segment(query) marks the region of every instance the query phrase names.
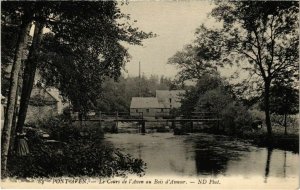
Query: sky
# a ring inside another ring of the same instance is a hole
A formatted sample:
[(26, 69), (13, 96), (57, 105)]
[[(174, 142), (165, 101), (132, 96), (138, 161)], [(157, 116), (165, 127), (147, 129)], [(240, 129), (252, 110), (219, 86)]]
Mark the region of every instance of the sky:
[(126, 64), (124, 75), (127, 76), (138, 76), (139, 68), (139, 61), (141, 64), (141, 73), (147, 76), (154, 75), (162, 76), (161, 75), (174, 78), (178, 71), (175, 66), (167, 64), (167, 60), (177, 52), (183, 49), (184, 45), (191, 43), (195, 39), (195, 35), (194, 35), (196, 28), (203, 24), (210, 26), (215, 24), (213, 19), (207, 17), (214, 5), (211, 1), (206, 1), (130, 1), (128, 5), (119, 5), (122, 12), (128, 14), (130, 14), (131, 20), (138, 20), (133, 26), (137, 27), (146, 32), (152, 32), (158, 35), (157, 37), (144, 40), (143, 46), (136, 46), (126, 45), (131, 56), (132, 56), (131, 61)]

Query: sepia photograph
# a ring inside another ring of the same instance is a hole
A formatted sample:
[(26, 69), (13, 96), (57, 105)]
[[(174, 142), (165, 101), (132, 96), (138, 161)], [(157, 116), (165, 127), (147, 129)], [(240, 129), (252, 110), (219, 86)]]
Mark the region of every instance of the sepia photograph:
[(80, 189), (299, 189), (299, 1), (248, 1), (176, 0), (39, 1), (1, 1), (1, 188)]

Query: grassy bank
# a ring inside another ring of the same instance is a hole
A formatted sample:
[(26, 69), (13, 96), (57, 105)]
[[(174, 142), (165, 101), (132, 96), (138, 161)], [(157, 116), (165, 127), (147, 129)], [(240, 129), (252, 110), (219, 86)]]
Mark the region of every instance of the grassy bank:
[(296, 126), (290, 129), (291, 130), (287, 133), (289, 134), (284, 134), (284, 130), (280, 127), (275, 126), (274, 128), (273, 126), (273, 134), (271, 138), (268, 138), (267, 132), (264, 128), (260, 130), (252, 131), (242, 131), (235, 133), (233, 133), (229, 131), (218, 130), (215, 128), (205, 128), (197, 131), (199, 132), (203, 132), (213, 134), (220, 134), (229, 136), (243, 140), (246, 140), (258, 146), (286, 150), (291, 151), (295, 153), (299, 153), (299, 136), (298, 129)]

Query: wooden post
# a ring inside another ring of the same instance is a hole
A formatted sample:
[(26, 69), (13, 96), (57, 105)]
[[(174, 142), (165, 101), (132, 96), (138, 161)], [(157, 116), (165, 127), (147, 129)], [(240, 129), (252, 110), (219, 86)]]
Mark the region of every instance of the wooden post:
[(138, 133), (141, 133), (141, 128), (142, 122), (140, 120), (138, 123)]
[(175, 121), (173, 120), (172, 119), (172, 125), (171, 123), (173, 130), (176, 126), (175, 125)]
[(116, 131), (118, 131), (118, 110), (116, 113)]
[(217, 125), (217, 130), (219, 131), (220, 130), (220, 126), (218, 125), (220, 125), (219, 118), (219, 113), (215, 114), (217, 115), (217, 120), (218, 118)]
[(142, 124), (141, 133), (144, 134), (145, 134), (146, 130), (145, 129), (145, 121), (143, 119)]
[(99, 124), (101, 128), (102, 123), (101, 119), (102, 121), (102, 114), (100, 110), (99, 115)]

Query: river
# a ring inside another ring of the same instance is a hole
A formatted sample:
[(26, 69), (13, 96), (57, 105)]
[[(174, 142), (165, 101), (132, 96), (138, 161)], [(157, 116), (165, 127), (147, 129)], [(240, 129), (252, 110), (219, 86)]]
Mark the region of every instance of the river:
[(257, 147), (245, 141), (245, 142), (225, 136), (200, 133), (179, 136), (175, 136), (171, 133), (149, 133), (144, 135), (138, 134), (120, 133), (118, 134), (106, 134), (106, 140), (125, 153), (132, 155), (133, 157), (142, 159), (147, 164), (147, 168), (145, 172), (145, 177), (150, 176), (159, 176), (196, 177), (202, 177), (233, 178), (238, 177), (247, 180), (255, 179), (262, 183), (271, 183), (280, 180), (280, 183), (294, 184), (297, 188), (299, 171), (298, 163), (299, 155), (291, 152), (282, 150)]

